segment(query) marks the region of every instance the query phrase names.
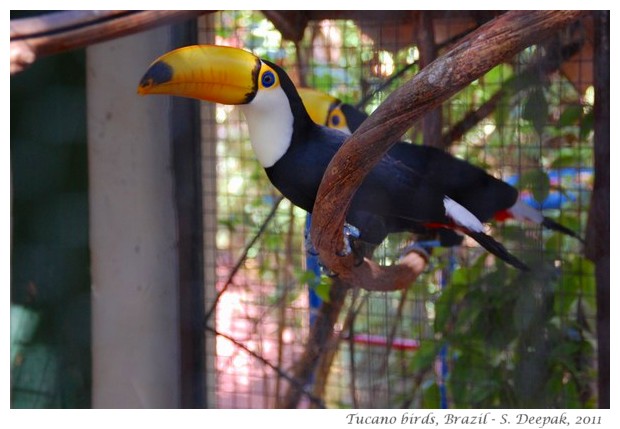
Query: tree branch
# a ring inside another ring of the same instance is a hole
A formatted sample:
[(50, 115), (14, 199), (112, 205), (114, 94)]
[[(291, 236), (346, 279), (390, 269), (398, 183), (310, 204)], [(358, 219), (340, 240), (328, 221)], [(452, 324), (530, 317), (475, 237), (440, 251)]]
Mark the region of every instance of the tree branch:
[(326, 346), (333, 333), (333, 328), (343, 304), (347, 289), (343, 288), (332, 288), (330, 290), (330, 298), (329, 302), (325, 301), (321, 305), (319, 313), (314, 324), (311, 328), (310, 334), (302, 356), (300, 357), (292, 368), (294, 382), (289, 390), (281, 405), (286, 408), (296, 408), (303, 392), (298, 386), (305, 386), (308, 382), (313, 374), (320, 356), (327, 351)]
[(299, 395), (304, 395), (315, 405), (320, 408), (325, 408), (324, 402), (319, 398), (315, 397), (312, 393), (308, 392), (305, 387), (279, 367), (275, 365), (258, 353), (252, 350), (245, 345), (234, 338), (218, 331), (214, 328), (208, 325), (204, 328), (209, 332), (226, 339), (233, 343), (233, 344), (264, 364), (273, 370), (280, 377), (288, 381), (294, 387), (296, 392), (299, 392)]
[(269, 223), (275, 216), (280, 203), (284, 200), (283, 196), (276, 197), (276, 199), (270, 211), (265, 219), (260, 226), (258, 230), (248, 242), (235, 263), (229, 272), (228, 276), (221, 290), (217, 294), (205, 316), (204, 320), (205, 326), (214, 313), (221, 297), (232, 283), (235, 276), (245, 262), (247, 258), (248, 253), (265, 231)]
[(42, 56), (54, 54), (78, 48), (82, 48), (93, 44), (139, 32), (162, 25), (172, 24), (193, 18), (208, 11), (69, 11), (52, 13), (36, 17), (11, 20), (10, 62), (12, 75), (24, 70)]
[(366, 175), (413, 122), (501, 62), (507, 60), (529, 46), (544, 39), (551, 33), (569, 24), (587, 13), (583, 11), (510, 11), (489, 22), (467, 36), (449, 51), (423, 69), (413, 78), (391, 94), (344, 144), (326, 169), (314, 206), (311, 234), (321, 259), (326, 266), (348, 282), (369, 290), (394, 290), (401, 289), (417, 278), (424, 266), (401, 264), (385, 267), (367, 259), (358, 267), (354, 266), (354, 255), (338, 256), (343, 239), (342, 225), (354, 194)]

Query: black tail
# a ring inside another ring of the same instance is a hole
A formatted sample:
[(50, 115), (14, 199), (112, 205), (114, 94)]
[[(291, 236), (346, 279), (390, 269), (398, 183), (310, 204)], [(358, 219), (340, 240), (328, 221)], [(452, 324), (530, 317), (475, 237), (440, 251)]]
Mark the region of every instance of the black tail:
[(583, 243), (586, 241), (582, 238), (570, 229), (558, 223), (547, 217), (544, 217), (541, 225), (549, 229), (561, 232), (577, 239)]
[(475, 232), (467, 231), (466, 233), (479, 243), (483, 247), (491, 253), (495, 255), (509, 264), (523, 271), (530, 271), (530, 268), (524, 263), (507, 251), (505, 247), (490, 236), (481, 232)]

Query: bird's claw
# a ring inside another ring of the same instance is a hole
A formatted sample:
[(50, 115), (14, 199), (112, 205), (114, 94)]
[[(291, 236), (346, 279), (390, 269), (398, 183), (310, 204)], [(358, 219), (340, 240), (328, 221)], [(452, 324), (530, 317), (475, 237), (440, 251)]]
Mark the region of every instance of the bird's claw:
[(319, 253), (315, 248), (312, 242), (312, 240), (309, 231), (305, 234), (305, 239), (304, 244), (306, 251), (307, 254), (313, 257), (315, 257), (319, 255)]
[(345, 223), (343, 230), (344, 237), (343, 238), (344, 243), (343, 250), (337, 254), (340, 256), (346, 256), (350, 255), (353, 251), (351, 244), (352, 240), (360, 238), (361, 234), (358, 228), (350, 224)]
[[(337, 253), (338, 256), (347, 256), (352, 253), (356, 253), (352, 245), (352, 240), (360, 238), (361, 234), (358, 228), (345, 222), (343, 229), (344, 238), (343, 239), (344, 243), (343, 250)], [(314, 257), (319, 255), (313, 244), (309, 233), (307, 233), (305, 237), (305, 248), (307, 254)], [(319, 265), (323, 273), (330, 278), (338, 277), (338, 274), (330, 270), (319, 261)], [(362, 264), (364, 258), (357, 258), (357, 256), (354, 264), (356, 267)]]
[(321, 265), (321, 269), (323, 274), (330, 278), (337, 278), (339, 274), (329, 269), (325, 266)]

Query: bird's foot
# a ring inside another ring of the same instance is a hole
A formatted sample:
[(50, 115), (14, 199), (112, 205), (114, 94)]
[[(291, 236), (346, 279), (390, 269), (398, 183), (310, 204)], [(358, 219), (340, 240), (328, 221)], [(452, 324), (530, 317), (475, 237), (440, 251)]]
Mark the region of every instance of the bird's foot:
[(320, 263), (321, 273), (323, 274), (330, 278), (334, 278), (338, 277), (338, 273), (335, 272), (331, 270), (325, 266), (321, 264)]
[[(352, 240), (360, 238), (360, 232), (358, 228), (350, 224), (345, 223), (343, 230), (344, 237), (343, 239), (344, 243), (342, 251), (338, 252), (338, 256), (347, 256), (352, 253), (353, 249), (351, 243)], [(311, 237), (308, 232), (305, 236), (305, 241), (304, 245), (307, 253), (312, 256), (318, 256), (318, 252), (315, 248), (312, 242)]]
[(361, 235), (359, 229), (351, 224), (345, 223), (343, 230), (344, 236), (343, 240), (344, 242), (343, 250), (337, 254), (340, 256), (348, 256), (353, 252), (352, 241), (356, 239), (359, 239)]
[(312, 242), (312, 240), (309, 231), (305, 234), (304, 246), (307, 254), (312, 257), (315, 257), (319, 255), (318, 251), (317, 251)]
[(406, 257), (410, 253), (414, 252), (418, 254), (424, 258), (428, 262), (430, 260), (430, 256), (434, 243), (430, 242), (411, 242), (401, 249), (399, 259)]
[[(344, 237), (343, 240), (344, 243), (342, 251), (337, 253), (338, 256), (349, 256), (352, 252), (355, 256), (355, 260), (354, 264), (357, 268), (363, 261), (363, 257), (355, 249), (353, 241), (361, 237), (359, 229), (350, 224), (346, 223), (343, 228)], [(318, 251), (316, 250), (308, 233), (305, 237), (305, 248), (308, 255), (315, 257), (319, 255)], [(338, 274), (332, 271), (322, 264), (319, 259), (319, 265), (323, 274), (329, 277), (333, 278), (338, 276)]]

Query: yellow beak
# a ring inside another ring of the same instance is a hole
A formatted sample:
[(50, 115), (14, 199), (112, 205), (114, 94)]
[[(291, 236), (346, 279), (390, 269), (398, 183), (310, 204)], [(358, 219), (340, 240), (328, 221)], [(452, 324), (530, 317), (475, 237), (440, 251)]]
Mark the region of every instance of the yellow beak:
[(336, 105), (340, 104), (340, 100), (322, 92), (308, 88), (299, 88), (298, 91), (306, 109), (314, 122), (321, 125), (327, 125), (328, 116), (331, 111)]
[(153, 62), (142, 78), (138, 88), (138, 94), (142, 95), (153, 94), (164, 94), (194, 98), (207, 101), (233, 105), (250, 103), (256, 94), (257, 88), (257, 78), (261, 63), (259, 58), (248, 52), (240, 49), (221, 46), (207, 45), (193, 45), (174, 50), (165, 54)]

